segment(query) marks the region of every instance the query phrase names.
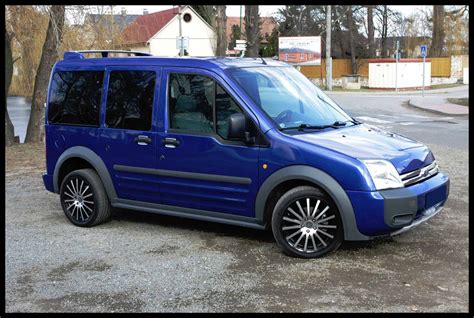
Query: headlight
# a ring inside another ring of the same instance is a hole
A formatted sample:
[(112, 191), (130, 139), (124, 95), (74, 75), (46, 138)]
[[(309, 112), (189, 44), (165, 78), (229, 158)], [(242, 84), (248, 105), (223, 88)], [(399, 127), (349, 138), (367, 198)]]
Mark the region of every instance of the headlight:
[(367, 168), (371, 176), (377, 191), (380, 190), (394, 188), (400, 188), (404, 186), (397, 171), (391, 162), (384, 160), (361, 160)]

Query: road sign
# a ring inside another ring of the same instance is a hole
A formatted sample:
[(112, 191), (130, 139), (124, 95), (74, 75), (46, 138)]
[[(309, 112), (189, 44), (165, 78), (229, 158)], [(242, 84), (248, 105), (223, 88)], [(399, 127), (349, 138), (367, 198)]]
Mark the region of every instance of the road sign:
[(189, 41), (189, 37), (185, 36), (187, 37), (181, 36), (183, 37), (177, 36), (176, 39), (176, 49), (188, 49)]
[(246, 41), (244, 40), (236, 40), (236, 46), (233, 48), (236, 50), (241, 50), (239, 51), (246, 50)]
[(422, 93), (423, 98), (424, 96), (425, 78), (425, 66), (427, 51), (427, 45), (421, 45), (420, 48), (420, 54), (423, 58), (423, 75)]
[(427, 45), (421, 45), (420, 48), (420, 53), (421, 57), (425, 58), (427, 55)]

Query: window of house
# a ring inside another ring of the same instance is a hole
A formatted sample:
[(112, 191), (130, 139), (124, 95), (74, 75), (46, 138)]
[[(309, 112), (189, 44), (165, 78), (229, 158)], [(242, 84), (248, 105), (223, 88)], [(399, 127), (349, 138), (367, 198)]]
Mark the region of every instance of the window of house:
[(216, 133), (221, 137), (225, 139), (227, 138), (228, 119), (230, 115), (237, 112), (242, 113), (242, 111), (237, 104), (227, 92), (217, 83), (211, 78), (206, 76), (194, 74), (181, 74), (171, 73), (169, 79), (169, 103), (170, 127), (184, 132), (207, 133)]
[(51, 92), (49, 100), (48, 115), (48, 122), (55, 124), (65, 124), (91, 126), (99, 126), (99, 118), (101, 94), (104, 72), (102, 71), (59, 71), (54, 73), (51, 84)]
[(156, 75), (155, 71), (111, 71), (107, 95), (106, 118), (106, 127), (111, 128), (138, 130), (150, 130), (152, 121), (153, 100), (155, 87)]

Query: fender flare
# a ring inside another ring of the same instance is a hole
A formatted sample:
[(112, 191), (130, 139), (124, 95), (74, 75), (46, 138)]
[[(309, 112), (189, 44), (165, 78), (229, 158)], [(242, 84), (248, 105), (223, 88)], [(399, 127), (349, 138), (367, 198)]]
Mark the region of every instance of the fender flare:
[(300, 165), (293, 165), (278, 170), (268, 177), (263, 183), (260, 188), (256, 198), (255, 209), (255, 214), (257, 222), (264, 224), (265, 204), (269, 195), (274, 188), (283, 182), (296, 179), (305, 180), (314, 183), (328, 193), (335, 203), (340, 213), (343, 225), (345, 240), (368, 240), (369, 237), (360, 233), (358, 229), (352, 205), (345, 191), (335, 179), (328, 174), (321, 170), (310, 166)]
[(55, 193), (59, 193), (59, 186), (58, 182), (60, 169), (63, 163), (67, 160), (75, 157), (80, 158), (88, 162), (97, 172), (104, 186), (110, 201), (112, 202), (117, 199), (115, 188), (109, 173), (103, 161), (96, 153), (89, 149), (85, 147), (79, 146), (74, 146), (64, 151), (58, 159), (56, 163), (53, 175), (53, 185)]

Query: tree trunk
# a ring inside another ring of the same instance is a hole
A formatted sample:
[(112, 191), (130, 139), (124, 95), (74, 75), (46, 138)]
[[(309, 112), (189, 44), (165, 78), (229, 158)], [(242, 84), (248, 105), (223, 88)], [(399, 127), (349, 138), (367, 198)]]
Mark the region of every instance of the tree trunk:
[(226, 23), (227, 18), (226, 15), (226, 6), (224, 5), (217, 5), (216, 7), (217, 11), (216, 22), (217, 44), (216, 49), (216, 56), (225, 56), (227, 46)]
[(352, 74), (357, 74), (357, 66), (355, 48), (354, 38), (353, 29), (354, 29), (353, 24), (353, 17), (352, 6), (349, 6), (347, 11), (346, 14), (348, 26), (348, 36), (350, 51), (351, 56), (351, 60)]
[(14, 128), (9, 116), (7, 108), (7, 98), (13, 72), (13, 62), (11, 46), (11, 40), (10, 36), (5, 29), (5, 146), (11, 146), (14, 142)]
[(40, 61), (35, 79), (29, 123), (28, 124), (25, 142), (40, 142), (43, 140), (44, 132), (44, 104), (46, 101), (47, 91), (50, 73), (53, 65), (58, 58), (58, 51), (61, 43), (65, 12), (65, 6), (52, 5), (50, 11), (50, 20), (48, 26), (46, 38), (43, 47)]
[(387, 5), (384, 5), (383, 8), (383, 13), (382, 32), (382, 36), (381, 40), (382, 44), (382, 57), (388, 57), (387, 46), (388, 23), (388, 12)]
[(246, 56), (251, 57), (258, 57), (258, 51), (259, 45), (258, 40), (259, 28), (259, 24), (258, 5), (245, 5), (245, 28), (247, 41), (246, 52)]
[(444, 27), (444, 21), (445, 13), (443, 5), (433, 5), (433, 21), (432, 42), (430, 52), (430, 57), (439, 57), (443, 55), (444, 40), (445, 36)]
[(369, 57), (371, 58), (375, 57), (375, 51), (374, 32), (373, 13), (373, 5), (369, 5), (367, 6), (368, 26), (368, 39), (369, 53)]

